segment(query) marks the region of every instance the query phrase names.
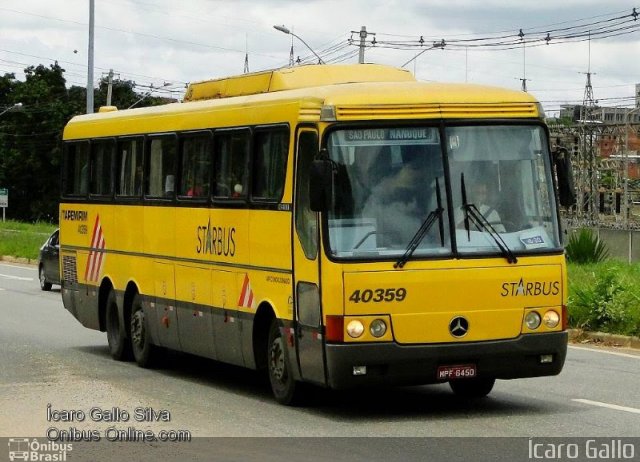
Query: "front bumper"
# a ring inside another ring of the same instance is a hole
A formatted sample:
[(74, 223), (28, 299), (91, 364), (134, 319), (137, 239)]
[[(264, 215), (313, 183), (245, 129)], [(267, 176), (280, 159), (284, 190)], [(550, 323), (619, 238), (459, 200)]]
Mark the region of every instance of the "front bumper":
[[(567, 331), (541, 334), (522, 335), (513, 339), (495, 341), (426, 345), (403, 345), (395, 343), (339, 344), (326, 344), (327, 379), (329, 387), (336, 389), (370, 385), (380, 385), (385, 384), (404, 385), (438, 383), (437, 370), (440, 365), (476, 364), (478, 377), (505, 379), (558, 375), (562, 369), (566, 357), (568, 336)], [(367, 374), (353, 376), (353, 366), (367, 366)], [(553, 355), (553, 363), (540, 364), (540, 356), (544, 355)]]

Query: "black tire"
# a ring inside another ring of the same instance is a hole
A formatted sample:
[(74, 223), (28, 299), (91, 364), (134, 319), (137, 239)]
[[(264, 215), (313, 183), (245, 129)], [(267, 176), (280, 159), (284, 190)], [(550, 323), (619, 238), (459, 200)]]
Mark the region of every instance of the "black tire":
[(473, 399), (478, 399), (487, 396), (491, 391), (495, 383), (495, 378), (473, 378), (471, 379), (463, 379), (450, 381), (449, 384), (454, 393), (462, 398)]
[(120, 361), (128, 360), (131, 356), (131, 345), (126, 331), (121, 323), (118, 313), (118, 309), (115, 292), (111, 290), (108, 296), (106, 304), (106, 324), (107, 338), (109, 347), (109, 351), (113, 359)]
[(40, 287), (42, 291), (50, 291), (52, 287), (52, 283), (47, 282), (46, 279), (43, 265), (40, 265), (39, 270), (39, 277)]
[(129, 332), (131, 341), (133, 357), (139, 366), (145, 368), (153, 367), (156, 363), (158, 352), (158, 347), (152, 343), (149, 334), (148, 325), (142, 303), (142, 297), (137, 293), (133, 299), (132, 303), (130, 328)]
[(295, 381), (291, 373), (286, 346), (278, 325), (277, 319), (273, 318), (270, 326), (266, 353), (267, 357), (267, 368), (272, 391), (275, 398), (279, 403), (286, 405), (292, 405), (299, 404), (301, 400), (301, 395), (300, 384)]

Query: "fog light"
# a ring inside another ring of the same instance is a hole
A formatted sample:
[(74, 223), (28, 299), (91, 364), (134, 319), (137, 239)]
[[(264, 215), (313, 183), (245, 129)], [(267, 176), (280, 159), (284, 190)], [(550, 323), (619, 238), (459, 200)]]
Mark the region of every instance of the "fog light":
[(548, 354), (544, 355), (540, 355), (540, 363), (543, 364), (548, 364), (553, 362), (553, 355), (551, 354)]
[(526, 315), (525, 319), (525, 323), (527, 327), (531, 330), (535, 330), (539, 327), (541, 323), (541, 319), (539, 314), (535, 311), (531, 311)]
[(362, 322), (358, 320), (353, 320), (348, 323), (348, 324), (346, 329), (349, 336), (353, 338), (357, 338), (361, 336), (363, 334), (364, 330), (364, 326)]
[(355, 376), (366, 375), (367, 373), (367, 367), (365, 366), (354, 366), (353, 369), (353, 375)]
[(373, 336), (377, 338), (381, 337), (386, 333), (387, 327), (385, 322), (381, 319), (376, 319), (371, 323), (370, 327), (370, 331)]
[(550, 328), (554, 328), (558, 325), (560, 321), (560, 317), (558, 313), (552, 310), (548, 311), (544, 314), (543, 321), (546, 327)]

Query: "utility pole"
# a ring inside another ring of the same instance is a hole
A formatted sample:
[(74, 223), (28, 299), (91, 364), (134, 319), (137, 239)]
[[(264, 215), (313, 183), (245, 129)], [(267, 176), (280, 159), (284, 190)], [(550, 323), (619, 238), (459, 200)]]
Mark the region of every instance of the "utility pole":
[(294, 65), (294, 51), (293, 38), (293, 34), (291, 37), (291, 45), (289, 59), (289, 67), (293, 67)]
[(519, 35), (522, 42), (523, 50), (523, 78), (520, 79), (522, 83), (522, 90), (523, 92), (527, 92), (527, 87), (526, 68), (526, 42), (524, 39), (524, 34), (521, 28), (518, 35)]
[(94, 21), (95, 13), (95, 0), (89, 0), (89, 32), (88, 55), (88, 67), (86, 95), (86, 112), (89, 114), (94, 112), (94, 103), (93, 84), (94, 74), (93, 76), (94, 68), (94, 37), (95, 19)]
[(249, 73), (249, 65), (248, 46), (248, 36), (246, 33), (245, 38), (245, 55), (244, 70), (244, 74)]
[[(114, 75), (113, 69), (110, 69), (108, 74), (106, 74), (107, 78), (107, 91), (106, 106), (111, 106), (112, 102), (112, 96), (113, 78), (115, 74)], [(117, 74), (119, 79), (120, 75), (118, 74)], [(105, 75), (104, 73), (103, 76)]]
[(361, 31), (351, 31), (351, 33), (358, 33), (360, 37), (359, 54), (359, 61), (358, 59), (359, 64), (364, 64), (364, 57), (366, 42), (366, 38), (370, 35), (376, 36), (376, 34), (371, 32), (367, 32), (366, 26), (361, 26)]

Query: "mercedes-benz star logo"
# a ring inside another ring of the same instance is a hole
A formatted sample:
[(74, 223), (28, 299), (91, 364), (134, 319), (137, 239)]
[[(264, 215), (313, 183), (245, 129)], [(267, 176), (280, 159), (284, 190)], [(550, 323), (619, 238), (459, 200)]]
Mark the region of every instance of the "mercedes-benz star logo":
[(451, 335), (457, 338), (464, 337), (467, 333), (469, 329), (469, 323), (466, 318), (460, 316), (456, 316), (458, 317), (453, 318), (449, 324), (449, 328)]

